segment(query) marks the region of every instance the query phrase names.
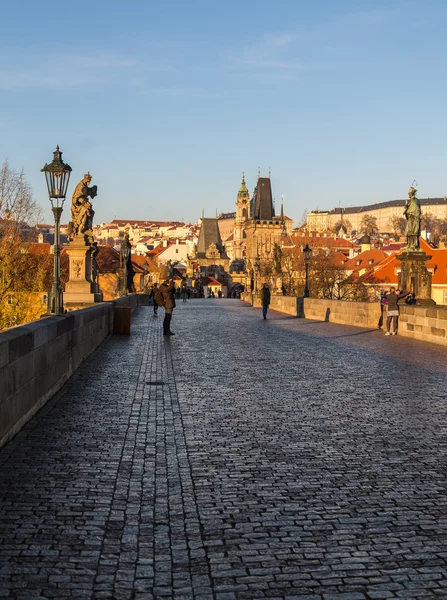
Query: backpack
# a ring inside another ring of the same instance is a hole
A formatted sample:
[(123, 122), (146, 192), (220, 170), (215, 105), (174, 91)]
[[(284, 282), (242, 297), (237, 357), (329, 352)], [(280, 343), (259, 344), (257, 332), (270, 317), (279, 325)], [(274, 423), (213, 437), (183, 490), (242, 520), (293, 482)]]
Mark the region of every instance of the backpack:
[(159, 289), (158, 288), (154, 288), (153, 292), (153, 296), (155, 304), (160, 307), (164, 305), (165, 303), (164, 299)]

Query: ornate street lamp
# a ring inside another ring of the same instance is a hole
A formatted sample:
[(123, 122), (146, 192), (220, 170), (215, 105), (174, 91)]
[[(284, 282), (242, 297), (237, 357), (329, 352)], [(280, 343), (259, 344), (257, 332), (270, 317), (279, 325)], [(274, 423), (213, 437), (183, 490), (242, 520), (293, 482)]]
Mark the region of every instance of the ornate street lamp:
[(259, 284), (259, 280), (261, 264), (260, 257), (256, 255), (254, 262), (255, 282), (255, 290), (253, 291), (258, 291)]
[(64, 314), (63, 299), (63, 293), (60, 278), (60, 221), (71, 172), (71, 167), (62, 161), (62, 153), (57, 145), (53, 160), (50, 164), (45, 164), (41, 170), (45, 175), (50, 200), (55, 223), (54, 248), (54, 263), (52, 288), (48, 295), (48, 303), (47, 314)]
[(306, 243), (306, 245), (303, 249), (303, 255), (305, 266), (305, 280), (304, 297), (307, 298), (311, 295), (309, 293), (308, 276), (309, 264), (311, 256), (312, 251), (310, 247), (309, 248), (308, 243)]

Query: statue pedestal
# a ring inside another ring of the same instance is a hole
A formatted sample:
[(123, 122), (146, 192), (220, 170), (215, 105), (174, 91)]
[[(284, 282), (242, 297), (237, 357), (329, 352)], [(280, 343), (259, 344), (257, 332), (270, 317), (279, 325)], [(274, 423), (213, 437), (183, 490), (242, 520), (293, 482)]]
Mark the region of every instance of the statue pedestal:
[(416, 305), (421, 306), (431, 306), (436, 304), (431, 297), (432, 274), (427, 269), (427, 263), (432, 257), (427, 255), (423, 250), (409, 250), (406, 249), (396, 258), (401, 261), (401, 270), (398, 281), (399, 289), (406, 292), (410, 291), (414, 291), (416, 296)]
[(85, 244), (84, 236), (76, 236), (67, 248), (67, 253), (69, 257), (69, 280), (65, 286), (64, 299), (64, 303), (89, 304), (102, 301), (103, 297), (98, 285), (96, 279), (93, 267), (93, 258), (96, 248)]
[(282, 279), (281, 277), (277, 277), (276, 280), (276, 292), (278, 295), (282, 295), (283, 283)]

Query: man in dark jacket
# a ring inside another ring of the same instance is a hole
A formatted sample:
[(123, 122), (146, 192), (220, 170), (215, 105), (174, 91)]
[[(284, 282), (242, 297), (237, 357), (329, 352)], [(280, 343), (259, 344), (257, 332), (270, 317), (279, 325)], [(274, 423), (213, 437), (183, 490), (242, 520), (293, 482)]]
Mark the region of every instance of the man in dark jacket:
[(171, 331), (170, 327), (173, 311), (176, 305), (175, 298), (175, 294), (176, 288), (173, 280), (166, 280), (159, 288), (161, 293), (164, 300), (165, 316), (163, 322), (163, 335), (168, 336), (176, 335)]
[(262, 288), (261, 289), (261, 299), (262, 309), (263, 319), (265, 320), (266, 318), (271, 296), (270, 290), (267, 283), (264, 283)]

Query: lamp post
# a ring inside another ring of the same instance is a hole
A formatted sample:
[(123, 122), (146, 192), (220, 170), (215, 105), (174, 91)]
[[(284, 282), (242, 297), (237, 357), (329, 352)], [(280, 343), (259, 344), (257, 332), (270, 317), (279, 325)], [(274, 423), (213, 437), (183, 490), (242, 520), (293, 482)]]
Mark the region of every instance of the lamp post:
[(54, 263), (52, 288), (48, 295), (48, 301), (47, 314), (64, 314), (63, 299), (63, 293), (60, 278), (60, 221), (71, 172), (71, 167), (62, 161), (62, 153), (57, 145), (53, 160), (50, 164), (45, 164), (41, 170), (45, 175), (50, 200), (55, 223), (54, 246)]
[(259, 283), (259, 277), (261, 264), (260, 257), (256, 256), (254, 261), (255, 281), (255, 289), (256, 293), (258, 291)]
[(310, 260), (312, 251), (306, 242), (306, 246), (303, 249), (303, 255), (305, 266), (305, 281), (304, 296), (305, 298), (309, 298), (310, 294), (309, 293), (308, 277), (309, 265)]

